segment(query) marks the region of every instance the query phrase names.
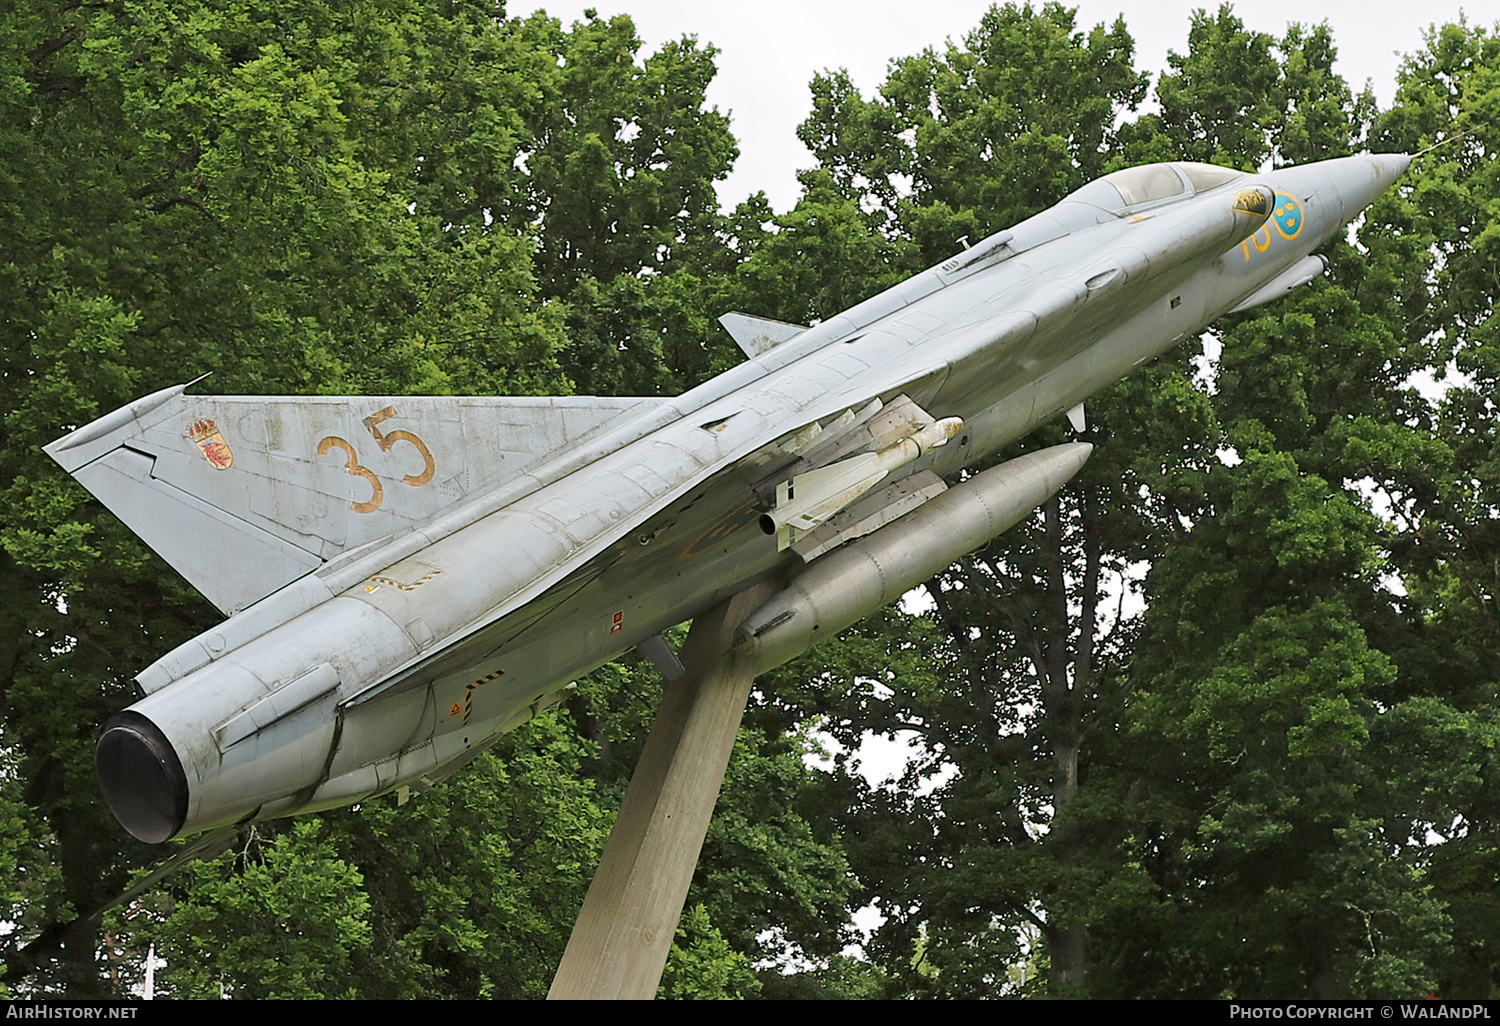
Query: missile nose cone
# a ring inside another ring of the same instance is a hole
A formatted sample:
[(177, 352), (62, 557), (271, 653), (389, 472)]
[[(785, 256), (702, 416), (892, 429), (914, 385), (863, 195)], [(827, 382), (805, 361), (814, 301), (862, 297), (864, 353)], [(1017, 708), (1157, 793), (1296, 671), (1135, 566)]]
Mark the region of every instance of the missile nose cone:
[(1087, 461), (1093, 451), (1094, 447), (1092, 443), (1084, 442), (1071, 442), (1054, 447), (1057, 457), (1057, 469), (1061, 471), (1064, 483), (1075, 475)]
[(135, 837), (148, 843), (161, 843), (175, 835), (185, 823), (188, 806), (188, 786), (180, 761), (170, 742), (150, 720), (140, 714), (127, 711), (119, 714), (108, 722), (96, 745), (96, 772), (108, 806), (119, 822)]

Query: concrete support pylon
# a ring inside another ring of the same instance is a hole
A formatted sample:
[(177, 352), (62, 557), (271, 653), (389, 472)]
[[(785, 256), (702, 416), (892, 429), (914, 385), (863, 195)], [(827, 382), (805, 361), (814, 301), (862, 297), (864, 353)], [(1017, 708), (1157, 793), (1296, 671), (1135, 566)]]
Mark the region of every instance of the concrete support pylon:
[(649, 736), (548, 995), (549, 999), (650, 999), (655, 996), (757, 668), (735, 655), (733, 632), (775, 589), (763, 583), (743, 590), (694, 620), (682, 653), (686, 674), (667, 684)]

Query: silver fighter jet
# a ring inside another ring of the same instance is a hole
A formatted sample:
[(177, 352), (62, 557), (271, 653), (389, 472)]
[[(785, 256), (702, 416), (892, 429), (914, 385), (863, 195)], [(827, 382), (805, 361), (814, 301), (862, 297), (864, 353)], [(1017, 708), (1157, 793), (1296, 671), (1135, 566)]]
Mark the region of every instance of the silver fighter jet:
[(1082, 466), (1090, 448), (1081, 442), (1034, 452), (950, 486), (965, 468), (1062, 412), (1078, 420), (1083, 400), (1220, 316), (1277, 298), (1326, 269), (1313, 251), (1394, 182), (1411, 161), (1406, 155), (1360, 155), (1254, 175), (1197, 163), (1162, 163), (1115, 172), (1078, 190), (1057, 205), (812, 328), (729, 313), (722, 321), (749, 358), (742, 365), (676, 398), (253, 397), (188, 395), (184, 384), (144, 397), (50, 444), (46, 451), (229, 617), (137, 675), (143, 698), (107, 722), (97, 745), (97, 772), (111, 810), (130, 833), (149, 843), (247, 820), (340, 806), (402, 786), (422, 788), (444, 777), (557, 698), (570, 681), (635, 646), (671, 675), (680, 668), (660, 634), (757, 581), (784, 586), (739, 626), (738, 645), (762, 670), (787, 659), (887, 602), (1028, 514)]

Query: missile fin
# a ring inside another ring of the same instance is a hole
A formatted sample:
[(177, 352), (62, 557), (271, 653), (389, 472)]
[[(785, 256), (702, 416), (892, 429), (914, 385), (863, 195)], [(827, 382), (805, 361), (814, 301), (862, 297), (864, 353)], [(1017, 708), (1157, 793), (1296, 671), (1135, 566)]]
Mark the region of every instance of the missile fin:
[(661, 634), (655, 634), (640, 642), (637, 647), (640, 653), (650, 660), (667, 681), (673, 681), (685, 674), (686, 670), (678, 657), (672, 650)]
[(946, 490), (947, 486), (939, 476), (930, 470), (924, 470), (895, 482), (873, 494), (857, 501), (791, 545), (794, 552), (807, 563), (833, 548), (866, 535), (895, 520)]
[(1083, 434), (1086, 429), (1086, 421), (1084, 404), (1080, 403), (1069, 409), (1066, 414), (1071, 427), (1075, 434)]
[[(962, 430), (963, 420), (953, 417), (938, 421), (903, 394), (865, 421), (857, 430), (849, 430), (831, 445), (815, 447), (810, 455), (777, 476), (771, 508), (759, 518), (762, 530), (776, 535), (778, 550), (786, 550), (874, 488), (889, 475), (907, 465), (932, 448), (942, 446)], [(769, 483), (763, 483), (756, 492), (763, 497)], [(810, 464), (814, 467), (796, 474), (798, 468)], [(818, 548), (822, 552), (838, 542)]]
[(829, 429), (805, 450), (797, 462), (779, 472), (777, 476), (756, 486), (756, 492), (768, 502), (776, 484), (780, 481), (814, 469), (828, 466), (852, 456), (879, 450), (936, 422), (934, 418), (906, 394), (899, 394), (883, 405), (878, 398), (853, 413), (853, 420), (839, 419), (837, 431)]
[[(850, 503), (870, 490), (888, 475), (889, 470), (878, 467), (879, 457), (873, 453), (864, 453), (783, 481), (777, 488), (777, 499), (773, 514), (778, 537), (778, 549), (783, 550), (795, 542), (801, 533), (811, 531)], [(792, 533), (781, 533), (786, 526), (792, 528)]]

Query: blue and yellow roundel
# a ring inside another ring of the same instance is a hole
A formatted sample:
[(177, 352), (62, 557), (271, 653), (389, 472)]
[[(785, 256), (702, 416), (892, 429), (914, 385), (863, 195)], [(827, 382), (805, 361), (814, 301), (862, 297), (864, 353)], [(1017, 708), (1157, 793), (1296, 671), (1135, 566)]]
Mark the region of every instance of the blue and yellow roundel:
[(1279, 191), (1275, 195), (1275, 205), (1271, 217), (1279, 233), (1286, 239), (1293, 239), (1300, 231), (1304, 223), (1303, 210), (1299, 201), (1290, 195)]

